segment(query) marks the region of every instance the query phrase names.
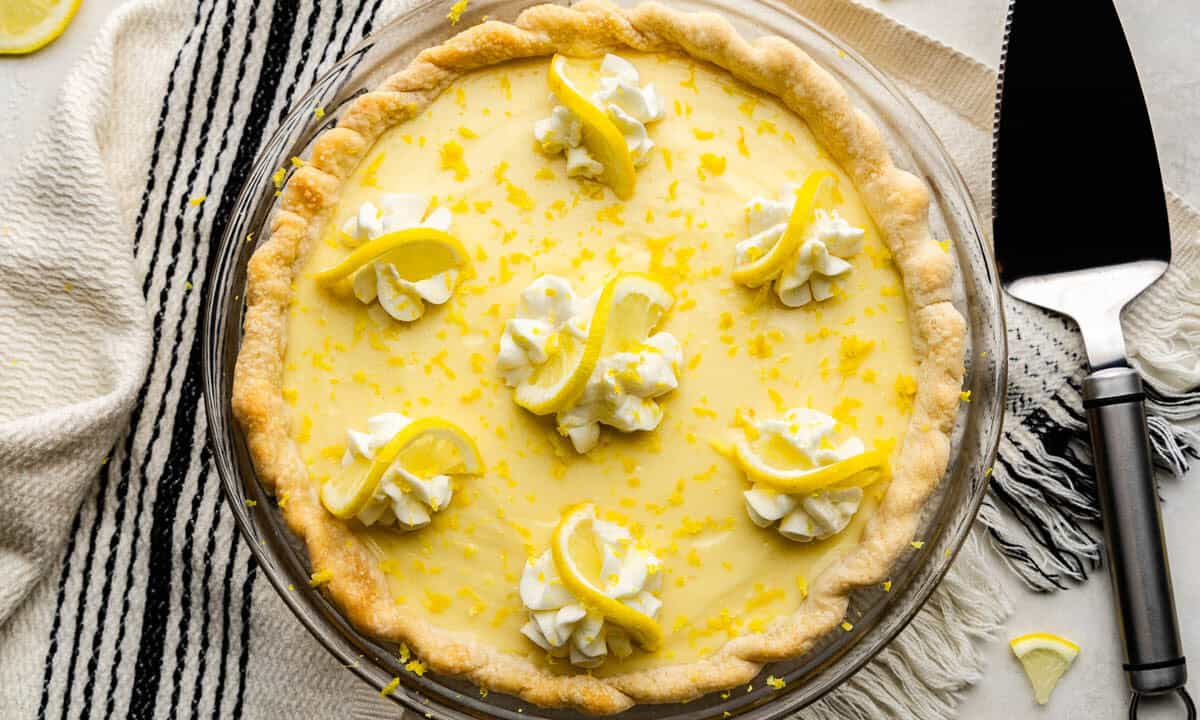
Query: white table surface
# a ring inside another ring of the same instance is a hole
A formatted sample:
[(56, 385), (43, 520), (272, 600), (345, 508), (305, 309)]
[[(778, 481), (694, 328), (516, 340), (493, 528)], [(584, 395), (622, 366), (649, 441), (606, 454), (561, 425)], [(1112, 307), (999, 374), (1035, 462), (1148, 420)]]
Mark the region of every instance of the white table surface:
[[(999, 639), (986, 647), (988, 662), (982, 682), (968, 692), (960, 716), (966, 720), (1016, 720), (1022, 718), (1081, 718), (1115, 720), (1126, 717), (1127, 696), (1107, 579), (1101, 573), (1079, 588), (1050, 595), (1027, 593), (1007, 572), (997, 572), (998, 583), (1014, 598), (1015, 610)], [(1195, 68), (1200, 56), (1200, 5), (1191, 0), (1116, 0), (1137, 62), (1152, 117), (1166, 184), (1194, 205), (1200, 205), (1200, 114), (1200, 75)], [(78, 16), (60, 39), (34, 56), (18, 59), (0, 58), (0, 180), (10, 175), (21, 151), (50, 117), (56, 91), (66, 70), (84, 53), (107, 16), (122, 0), (84, 0)], [(1006, 0), (861, 0), (913, 27), (994, 66), (998, 59)], [(1172, 555), (1176, 595), (1187, 648), (1200, 657), (1200, 573), (1193, 572), (1200, 566), (1195, 549), (1200, 543), (1200, 467), (1184, 481), (1168, 481), (1163, 485), (1165, 523)], [(1029, 685), (1008, 650), (1006, 639), (1030, 631), (1056, 632), (1077, 641), (1084, 649), (1045, 709), (1033, 705)], [(1182, 718), (1178, 706), (1147, 704), (1143, 718)]]

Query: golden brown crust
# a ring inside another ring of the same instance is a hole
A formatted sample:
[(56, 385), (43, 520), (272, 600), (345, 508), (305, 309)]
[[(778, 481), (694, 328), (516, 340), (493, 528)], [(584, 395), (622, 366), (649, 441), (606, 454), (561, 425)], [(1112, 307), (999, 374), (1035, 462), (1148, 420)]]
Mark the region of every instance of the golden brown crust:
[[(918, 178), (895, 167), (876, 125), (854, 106), (838, 82), (792, 43), (771, 36), (748, 43), (719, 15), (681, 13), (650, 2), (625, 11), (600, 0), (585, 0), (572, 8), (540, 6), (524, 11), (514, 24), (483, 22), (424, 52), (375, 91), (360, 96), (315, 144), (309, 164), (293, 173), (284, 190), (267, 239), (249, 263), (244, 337), (235, 372), (233, 405), (261, 480), (281, 498), (285, 520), (305, 541), (314, 568), (338, 568), (326, 590), (357, 627), (368, 634), (407, 643), (437, 672), (461, 675), (482, 686), (546, 706), (570, 706), (592, 713), (613, 713), (638, 703), (683, 701), (751, 680), (766, 662), (800, 655), (843, 620), (851, 589), (881, 582), (913, 537), (922, 506), (944, 473), (963, 374), (964, 321), (949, 301), (953, 267), (949, 256), (930, 237), (927, 223), (928, 191)], [(894, 462), (892, 483), (859, 543), (816, 579), (799, 610), (773, 622), (766, 632), (730, 639), (716, 654), (701, 661), (599, 678), (589, 675), (552, 675), (529, 662), (399, 612), (388, 596), (384, 577), (352, 534), (324, 511), (290, 434), (291, 413), (281, 394), (288, 304), (293, 276), (345, 180), (384, 130), (421, 112), (454, 80), (472, 70), (511, 60), (552, 54), (593, 55), (626, 47), (649, 52), (682, 52), (724, 68), (740, 80), (778, 97), (808, 124), (819, 142), (852, 178), (882, 234), (903, 279), (920, 367), (912, 420)]]

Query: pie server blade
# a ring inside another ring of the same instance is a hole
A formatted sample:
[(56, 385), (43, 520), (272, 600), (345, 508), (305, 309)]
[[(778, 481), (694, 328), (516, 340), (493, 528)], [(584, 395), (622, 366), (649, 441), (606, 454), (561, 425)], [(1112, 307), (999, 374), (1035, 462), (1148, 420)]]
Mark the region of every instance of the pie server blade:
[(1125, 652), (1125, 666), (1135, 696), (1183, 689), (1187, 678), (1172, 591), (1146, 427), (1141, 379), (1128, 365), (1119, 316), (1125, 305), (1166, 272), (1171, 252), (1165, 201), (1152, 131), (1133, 60), (1112, 0), (1078, 2), (1011, 0), (1006, 29), (995, 124), (993, 168), (993, 236), (1002, 285), (1013, 297), (1072, 317), (1081, 328), (1092, 373), (1084, 380), (1083, 393), (1091, 434), (1106, 543)]

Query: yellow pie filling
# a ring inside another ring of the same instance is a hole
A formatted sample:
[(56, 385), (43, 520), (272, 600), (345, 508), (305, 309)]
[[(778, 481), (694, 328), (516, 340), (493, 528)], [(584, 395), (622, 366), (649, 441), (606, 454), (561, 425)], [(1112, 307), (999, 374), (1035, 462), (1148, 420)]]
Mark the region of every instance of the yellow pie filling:
[[(903, 435), (911, 407), (916, 366), (900, 277), (847, 176), (822, 151), (803, 122), (772, 98), (740, 84), (721, 71), (681, 57), (621, 53), (662, 98), (666, 115), (649, 129), (655, 148), (637, 171), (636, 192), (622, 203), (607, 186), (566, 176), (564, 157), (539, 153), (530, 130), (554, 105), (547, 88), (548, 58), (479, 70), (451, 86), (420, 116), (385, 133), (346, 184), (339, 203), (296, 280), (289, 321), (284, 396), (294, 409), (294, 437), (315, 484), (342, 472), (348, 428), (364, 428), (368, 418), (387, 412), (443, 417), (472, 434), (487, 469), (480, 475), (457, 479), (453, 499), (425, 528), (408, 533), (347, 522), (375, 553), (397, 604), (432, 623), (563, 672), (575, 672), (566, 661), (549, 658), (519, 632), (529, 617), (517, 593), (524, 562), (546, 551), (565, 507), (593, 501), (600, 516), (631, 527), (663, 563), (660, 648), (605, 662), (595, 673), (608, 674), (699, 659), (737, 635), (756, 632), (800, 606), (808, 582), (858, 539), (887, 483), (872, 484), (850, 526), (828, 539), (801, 544), (750, 522), (742, 494), (752, 486), (731, 455), (717, 452), (742, 438), (746, 416), (780, 417), (790, 408), (812, 408), (837, 418), (840, 432), (860, 438), (868, 449), (887, 448)], [(547, 272), (561, 276), (586, 295), (617, 271), (646, 272), (674, 294), (675, 303), (659, 327), (677, 337), (685, 353), (678, 388), (657, 399), (665, 414), (657, 430), (625, 434), (604, 428), (599, 445), (584, 455), (556, 432), (553, 416), (538, 417), (516, 405), (496, 367), (499, 340), (524, 288)], [(313, 275), (344, 260), (349, 253), (339, 234), (344, 221), (385, 193), (422, 193), (453, 214), (452, 231), (472, 260), (451, 299), (407, 324), (319, 286)], [(791, 309), (780, 302), (769, 284), (753, 289), (732, 280), (735, 244), (748, 237), (746, 205), (752, 197), (772, 197), (823, 169), (839, 179), (830, 208), (864, 234), (850, 272), (833, 284), (833, 297)], [(600, 73), (597, 60), (571, 63), (583, 86)]]

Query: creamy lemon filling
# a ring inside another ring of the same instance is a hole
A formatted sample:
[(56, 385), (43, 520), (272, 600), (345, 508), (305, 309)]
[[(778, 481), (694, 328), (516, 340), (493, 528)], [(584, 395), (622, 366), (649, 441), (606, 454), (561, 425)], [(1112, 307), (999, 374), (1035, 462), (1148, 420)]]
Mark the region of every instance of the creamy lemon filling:
[[(626, 54), (644, 83), (653, 83), (669, 117), (652, 127), (656, 148), (638, 174), (636, 192), (622, 203), (605, 186), (566, 178), (562, 161), (530, 150), (530, 126), (552, 112), (546, 93), (547, 58), (478, 71), (452, 85), (420, 116), (384, 134), (345, 185), (337, 207), (296, 280), (287, 333), (283, 395), (294, 415), (294, 436), (315, 485), (340, 476), (349, 428), (368, 429), (368, 419), (386, 412), (443, 417), (471, 433), (487, 468), (455, 488), (453, 500), (416, 533), (348, 521), (348, 528), (370, 546), (402, 612), (561, 672), (573, 671), (520, 633), (530, 618), (519, 591), (526, 561), (544, 553), (565, 506), (595, 500), (602, 520), (629, 527), (662, 563), (661, 645), (620, 658), (612, 651), (594, 673), (608, 674), (702, 658), (735, 636), (766, 630), (775, 619), (798, 609), (810, 581), (859, 538), (887, 482), (871, 484), (846, 528), (828, 539), (799, 543), (757, 527), (745, 510), (746, 473), (707, 443), (728, 440), (739, 416), (780, 417), (791, 407), (813, 408), (837, 419), (840, 435), (859, 437), (867, 448), (902, 437), (908, 422), (916, 367), (900, 278), (853, 186), (817, 144), (804, 124), (773, 98), (753, 91), (710, 67), (678, 57)], [(544, 274), (560, 276), (582, 293), (591, 293), (615, 272), (643, 272), (669, 290), (675, 300), (656, 331), (671, 334), (684, 350), (677, 388), (656, 400), (664, 417), (652, 432), (604, 432), (593, 450), (581, 455), (552, 423), (516, 405), (497, 363), (507, 322), (517, 315), (522, 292)], [(428, 307), (420, 322), (400, 323), (316, 282), (312, 275), (347, 258), (341, 223), (386, 193), (421, 194), (453, 216), (453, 228), (473, 268), (444, 305)], [(747, 236), (744, 205), (825, 170), (839, 177), (840, 197), (824, 206), (863, 231), (862, 248), (832, 298), (791, 310), (767, 288), (749, 289), (729, 277), (736, 243)], [(584, 69), (599, 74), (599, 59)]]
[[(766, 528), (778, 523), (778, 532), (790, 540), (801, 542), (825, 539), (845, 529), (860, 506), (864, 493), (861, 487), (833, 487), (806, 494), (791, 494), (756, 482), (753, 488), (744, 492), (746, 510), (752, 522), (759, 527)], [(859, 438), (851, 437), (835, 445), (833, 439), (837, 421), (825, 413), (805, 408), (793, 408), (778, 419), (767, 419), (752, 423), (756, 436), (768, 447), (773, 444), (781, 446), (787, 463), (805, 469), (825, 466), (860, 455), (867, 450)]]
[[(833, 297), (837, 281), (845, 281), (853, 267), (848, 260), (862, 250), (864, 230), (847, 222), (836, 209), (828, 210), (817, 207), (803, 237), (799, 239), (797, 249), (774, 278), (774, 291), (782, 303), (790, 307), (799, 307), (814, 301), (824, 301)], [(786, 184), (777, 200), (757, 196), (746, 205), (746, 215), (750, 236), (735, 245), (736, 261), (740, 265), (767, 254), (782, 238), (796, 203), (797, 184)]]
[[(590, 99), (598, 108), (602, 109), (624, 138), (635, 166), (640, 167), (647, 163), (654, 143), (649, 136), (647, 125), (662, 120), (665, 110), (652, 83), (641, 87), (639, 72), (633, 64), (615, 54), (606, 54), (601, 62), (598, 86)], [(542, 152), (551, 155), (565, 154), (567, 176), (598, 179), (604, 173), (604, 164), (592, 155), (583, 143), (583, 126), (579, 116), (556, 100), (550, 115), (534, 123), (533, 134)]]

